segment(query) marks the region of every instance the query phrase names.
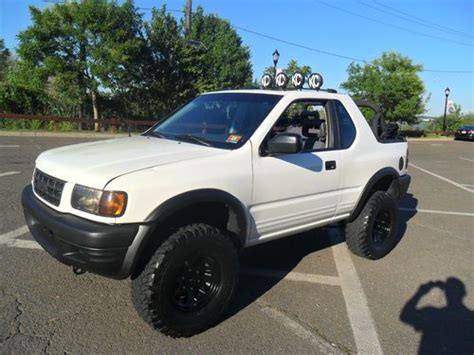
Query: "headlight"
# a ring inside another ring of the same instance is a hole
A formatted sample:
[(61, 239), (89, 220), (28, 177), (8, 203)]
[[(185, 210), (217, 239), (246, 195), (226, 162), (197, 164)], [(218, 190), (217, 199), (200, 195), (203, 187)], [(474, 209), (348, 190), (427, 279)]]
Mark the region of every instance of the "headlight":
[(71, 204), (73, 208), (94, 214), (109, 217), (118, 217), (124, 214), (127, 201), (127, 193), (120, 191), (104, 191), (79, 185), (75, 185), (72, 193)]

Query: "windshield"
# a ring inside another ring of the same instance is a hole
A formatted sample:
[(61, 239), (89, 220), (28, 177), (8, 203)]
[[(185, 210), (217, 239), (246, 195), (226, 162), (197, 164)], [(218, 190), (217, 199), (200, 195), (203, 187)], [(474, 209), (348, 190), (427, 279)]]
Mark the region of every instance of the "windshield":
[(228, 149), (234, 149), (243, 145), (251, 136), (257, 128), (282, 97), (281, 95), (244, 93), (219, 93), (199, 96), (151, 129), (148, 134), (163, 138), (180, 140), (192, 143)]

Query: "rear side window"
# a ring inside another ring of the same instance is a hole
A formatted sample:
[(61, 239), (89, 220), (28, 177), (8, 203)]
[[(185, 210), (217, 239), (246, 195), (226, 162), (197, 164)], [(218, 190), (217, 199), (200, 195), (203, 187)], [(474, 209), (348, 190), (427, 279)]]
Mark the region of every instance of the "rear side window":
[(341, 102), (335, 100), (335, 105), (339, 126), (340, 144), (342, 149), (346, 149), (346, 148), (350, 147), (355, 139), (356, 133), (356, 129), (352, 120), (349, 114)]

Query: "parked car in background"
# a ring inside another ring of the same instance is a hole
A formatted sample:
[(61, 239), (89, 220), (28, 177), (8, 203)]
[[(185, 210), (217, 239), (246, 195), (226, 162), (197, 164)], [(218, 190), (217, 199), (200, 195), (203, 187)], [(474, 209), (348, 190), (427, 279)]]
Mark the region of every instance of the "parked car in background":
[(455, 135), (454, 139), (457, 140), (474, 140), (474, 125), (466, 125), (462, 126), (455, 131)]

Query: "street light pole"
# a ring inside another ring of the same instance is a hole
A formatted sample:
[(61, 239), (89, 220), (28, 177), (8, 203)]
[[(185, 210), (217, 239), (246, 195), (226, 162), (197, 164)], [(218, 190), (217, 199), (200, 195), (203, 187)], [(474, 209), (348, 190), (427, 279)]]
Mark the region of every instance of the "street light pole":
[(450, 93), (450, 90), (448, 86), (445, 90), (445, 103), (444, 108), (443, 125), (443, 132), (446, 133), (446, 119), (447, 107), (448, 97)]
[(274, 67), (274, 78), (273, 82), (275, 83), (276, 81), (277, 69), (277, 65), (280, 55), (277, 49), (276, 48), (272, 55), (273, 59)]

